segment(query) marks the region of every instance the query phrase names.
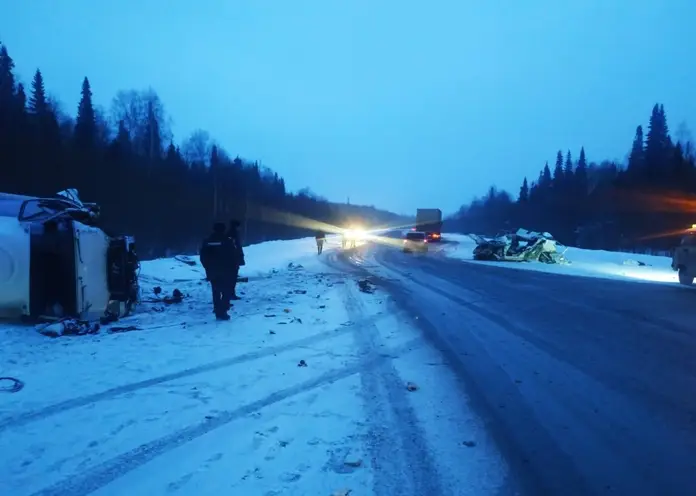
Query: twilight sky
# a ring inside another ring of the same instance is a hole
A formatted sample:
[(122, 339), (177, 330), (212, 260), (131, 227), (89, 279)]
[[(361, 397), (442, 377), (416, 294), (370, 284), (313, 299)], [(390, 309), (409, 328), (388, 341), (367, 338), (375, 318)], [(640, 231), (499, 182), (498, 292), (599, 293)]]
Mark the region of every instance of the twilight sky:
[(198, 127), (207, 130), (230, 154), (258, 160), (280, 173), (293, 191), (306, 186), (332, 200), (371, 204), (406, 214), (420, 207), (439, 207), (449, 213), (495, 184), (516, 194), (523, 175), (535, 179), (546, 160), (553, 162), (557, 149), (570, 149), (575, 157), (583, 144), (590, 160), (625, 159), (637, 124), (646, 124), (653, 103), (663, 102), (672, 131), (684, 120), (696, 130), (696, 66), (693, 56), (696, 10), (695, 0), (429, 0), (89, 0), (0, 0), (0, 41), (6, 44), (26, 85), (37, 67), (42, 69), (48, 90), (74, 115), (83, 76), (91, 80), (95, 102), (107, 108), (117, 90), (155, 88), (174, 121), (175, 140), (180, 142)]

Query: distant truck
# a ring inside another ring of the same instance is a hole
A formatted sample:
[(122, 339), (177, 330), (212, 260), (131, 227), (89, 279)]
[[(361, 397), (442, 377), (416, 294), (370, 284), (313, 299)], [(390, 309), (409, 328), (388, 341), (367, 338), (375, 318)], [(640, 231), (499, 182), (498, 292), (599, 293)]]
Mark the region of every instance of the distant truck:
[(439, 209), (417, 209), (416, 222), (415, 231), (426, 233), (426, 239), (431, 242), (437, 242), (441, 240), (442, 222), (442, 211)]

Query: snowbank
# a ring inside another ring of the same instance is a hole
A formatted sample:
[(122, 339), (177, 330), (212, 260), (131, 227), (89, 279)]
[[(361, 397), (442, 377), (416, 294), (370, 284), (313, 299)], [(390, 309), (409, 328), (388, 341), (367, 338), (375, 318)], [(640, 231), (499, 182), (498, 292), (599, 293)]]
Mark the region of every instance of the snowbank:
[[(316, 249), (316, 243), (314, 238), (302, 238), (302, 239), (279, 241), (271, 241), (247, 246), (244, 248), (246, 265), (241, 268), (239, 276), (254, 277), (266, 275), (274, 271), (278, 271), (288, 268), (289, 264), (300, 265), (306, 268), (312, 267), (316, 268), (320, 262)], [(190, 256), (189, 258), (197, 264), (192, 268), (172, 258), (163, 258), (142, 262), (143, 273), (155, 279), (173, 281), (190, 278), (194, 276), (204, 277), (204, 271), (200, 265), (198, 256)], [(336, 236), (329, 236), (324, 249), (329, 250), (341, 245)]]
[(571, 264), (546, 264), (533, 262), (527, 263), (474, 261), (472, 252), (476, 244), (468, 235), (454, 234), (446, 234), (446, 239), (455, 242), (444, 246), (442, 252), (450, 257), (469, 261), (479, 264), (487, 264), (525, 270), (532, 270), (552, 273), (602, 278), (645, 281), (665, 283), (678, 283), (677, 273), (671, 269), (671, 259), (667, 257), (598, 250), (590, 250), (570, 247), (563, 253)]

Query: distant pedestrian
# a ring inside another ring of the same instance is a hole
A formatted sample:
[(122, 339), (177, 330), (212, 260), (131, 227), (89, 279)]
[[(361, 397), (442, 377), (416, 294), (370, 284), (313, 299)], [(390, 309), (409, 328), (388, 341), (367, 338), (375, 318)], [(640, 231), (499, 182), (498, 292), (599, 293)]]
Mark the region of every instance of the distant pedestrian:
[(200, 249), (200, 260), (206, 272), (206, 277), (211, 284), (214, 312), (218, 320), (229, 320), (230, 299), (229, 284), (230, 267), (234, 261), (236, 256), (234, 247), (230, 239), (225, 232), (225, 223), (215, 223), (213, 227), (213, 233), (204, 240)]
[(229, 224), (229, 228), (227, 235), (231, 240), (233, 247), (233, 255), (232, 262), (230, 266), (229, 291), (229, 298), (232, 300), (240, 300), (240, 298), (236, 292), (236, 287), (238, 280), (240, 267), (245, 265), (245, 258), (242, 243), (239, 234), (238, 229), (240, 225), (239, 221), (232, 219)]
[(323, 231), (319, 230), (316, 234), (315, 236), (317, 247), (318, 255), (321, 255), (323, 251), (323, 246), (326, 240), (326, 235)]

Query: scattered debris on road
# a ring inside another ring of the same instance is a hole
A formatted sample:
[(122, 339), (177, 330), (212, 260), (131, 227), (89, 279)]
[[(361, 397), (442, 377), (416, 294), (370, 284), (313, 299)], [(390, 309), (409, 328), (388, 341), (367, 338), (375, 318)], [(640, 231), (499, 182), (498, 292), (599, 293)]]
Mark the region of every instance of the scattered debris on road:
[(134, 331), (139, 330), (143, 330), (139, 327), (134, 325), (129, 325), (127, 326), (116, 326), (108, 328), (108, 332), (111, 333), (120, 333)]
[(540, 233), (519, 229), (514, 233), (506, 234), (493, 238), (487, 238), (472, 233), (470, 236), (476, 243), (473, 254), (475, 260), (501, 261), (514, 261), (523, 262), (536, 261), (549, 264), (560, 263), (570, 263), (564, 256), (566, 248), (561, 252), (557, 251), (561, 246), (548, 232)]
[(49, 337), (57, 337), (69, 335), (71, 336), (93, 334), (99, 333), (100, 328), (100, 324), (83, 320), (71, 319), (64, 319), (57, 321), (39, 325), (36, 328), (39, 333)]
[(0, 377), (0, 392), (14, 393), (18, 392), (23, 389), (24, 385), (22, 381), (13, 377)]
[(155, 298), (141, 300), (141, 303), (162, 303), (166, 305), (177, 304), (181, 303), (184, 299), (184, 295), (177, 287), (173, 290), (171, 295), (167, 295), (161, 296), (163, 291), (161, 287), (157, 286), (158, 287), (153, 288), (153, 293), (155, 294)]
[(368, 294), (372, 294), (374, 293), (376, 288), (375, 287), (370, 281), (366, 280), (361, 280), (359, 281), (358, 282), (358, 286), (360, 291)]
[(348, 456), (344, 461), (344, 465), (355, 468), (362, 466), (362, 460), (359, 458), (352, 457)]
[(652, 266), (649, 264), (645, 263), (641, 261), (631, 259), (627, 259), (623, 261), (623, 265), (638, 266)]
[(407, 382), (406, 385), (406, 389), (409, 391), (413, 392), (418, 390), (419, 388), (415, 383), (411, 382)]
[(195, 260), (188, 256), (182, 255), (178, 255), (173, 258), (177, 261), (185, 264), (191, 266), (195, 266), (198, 264)]

